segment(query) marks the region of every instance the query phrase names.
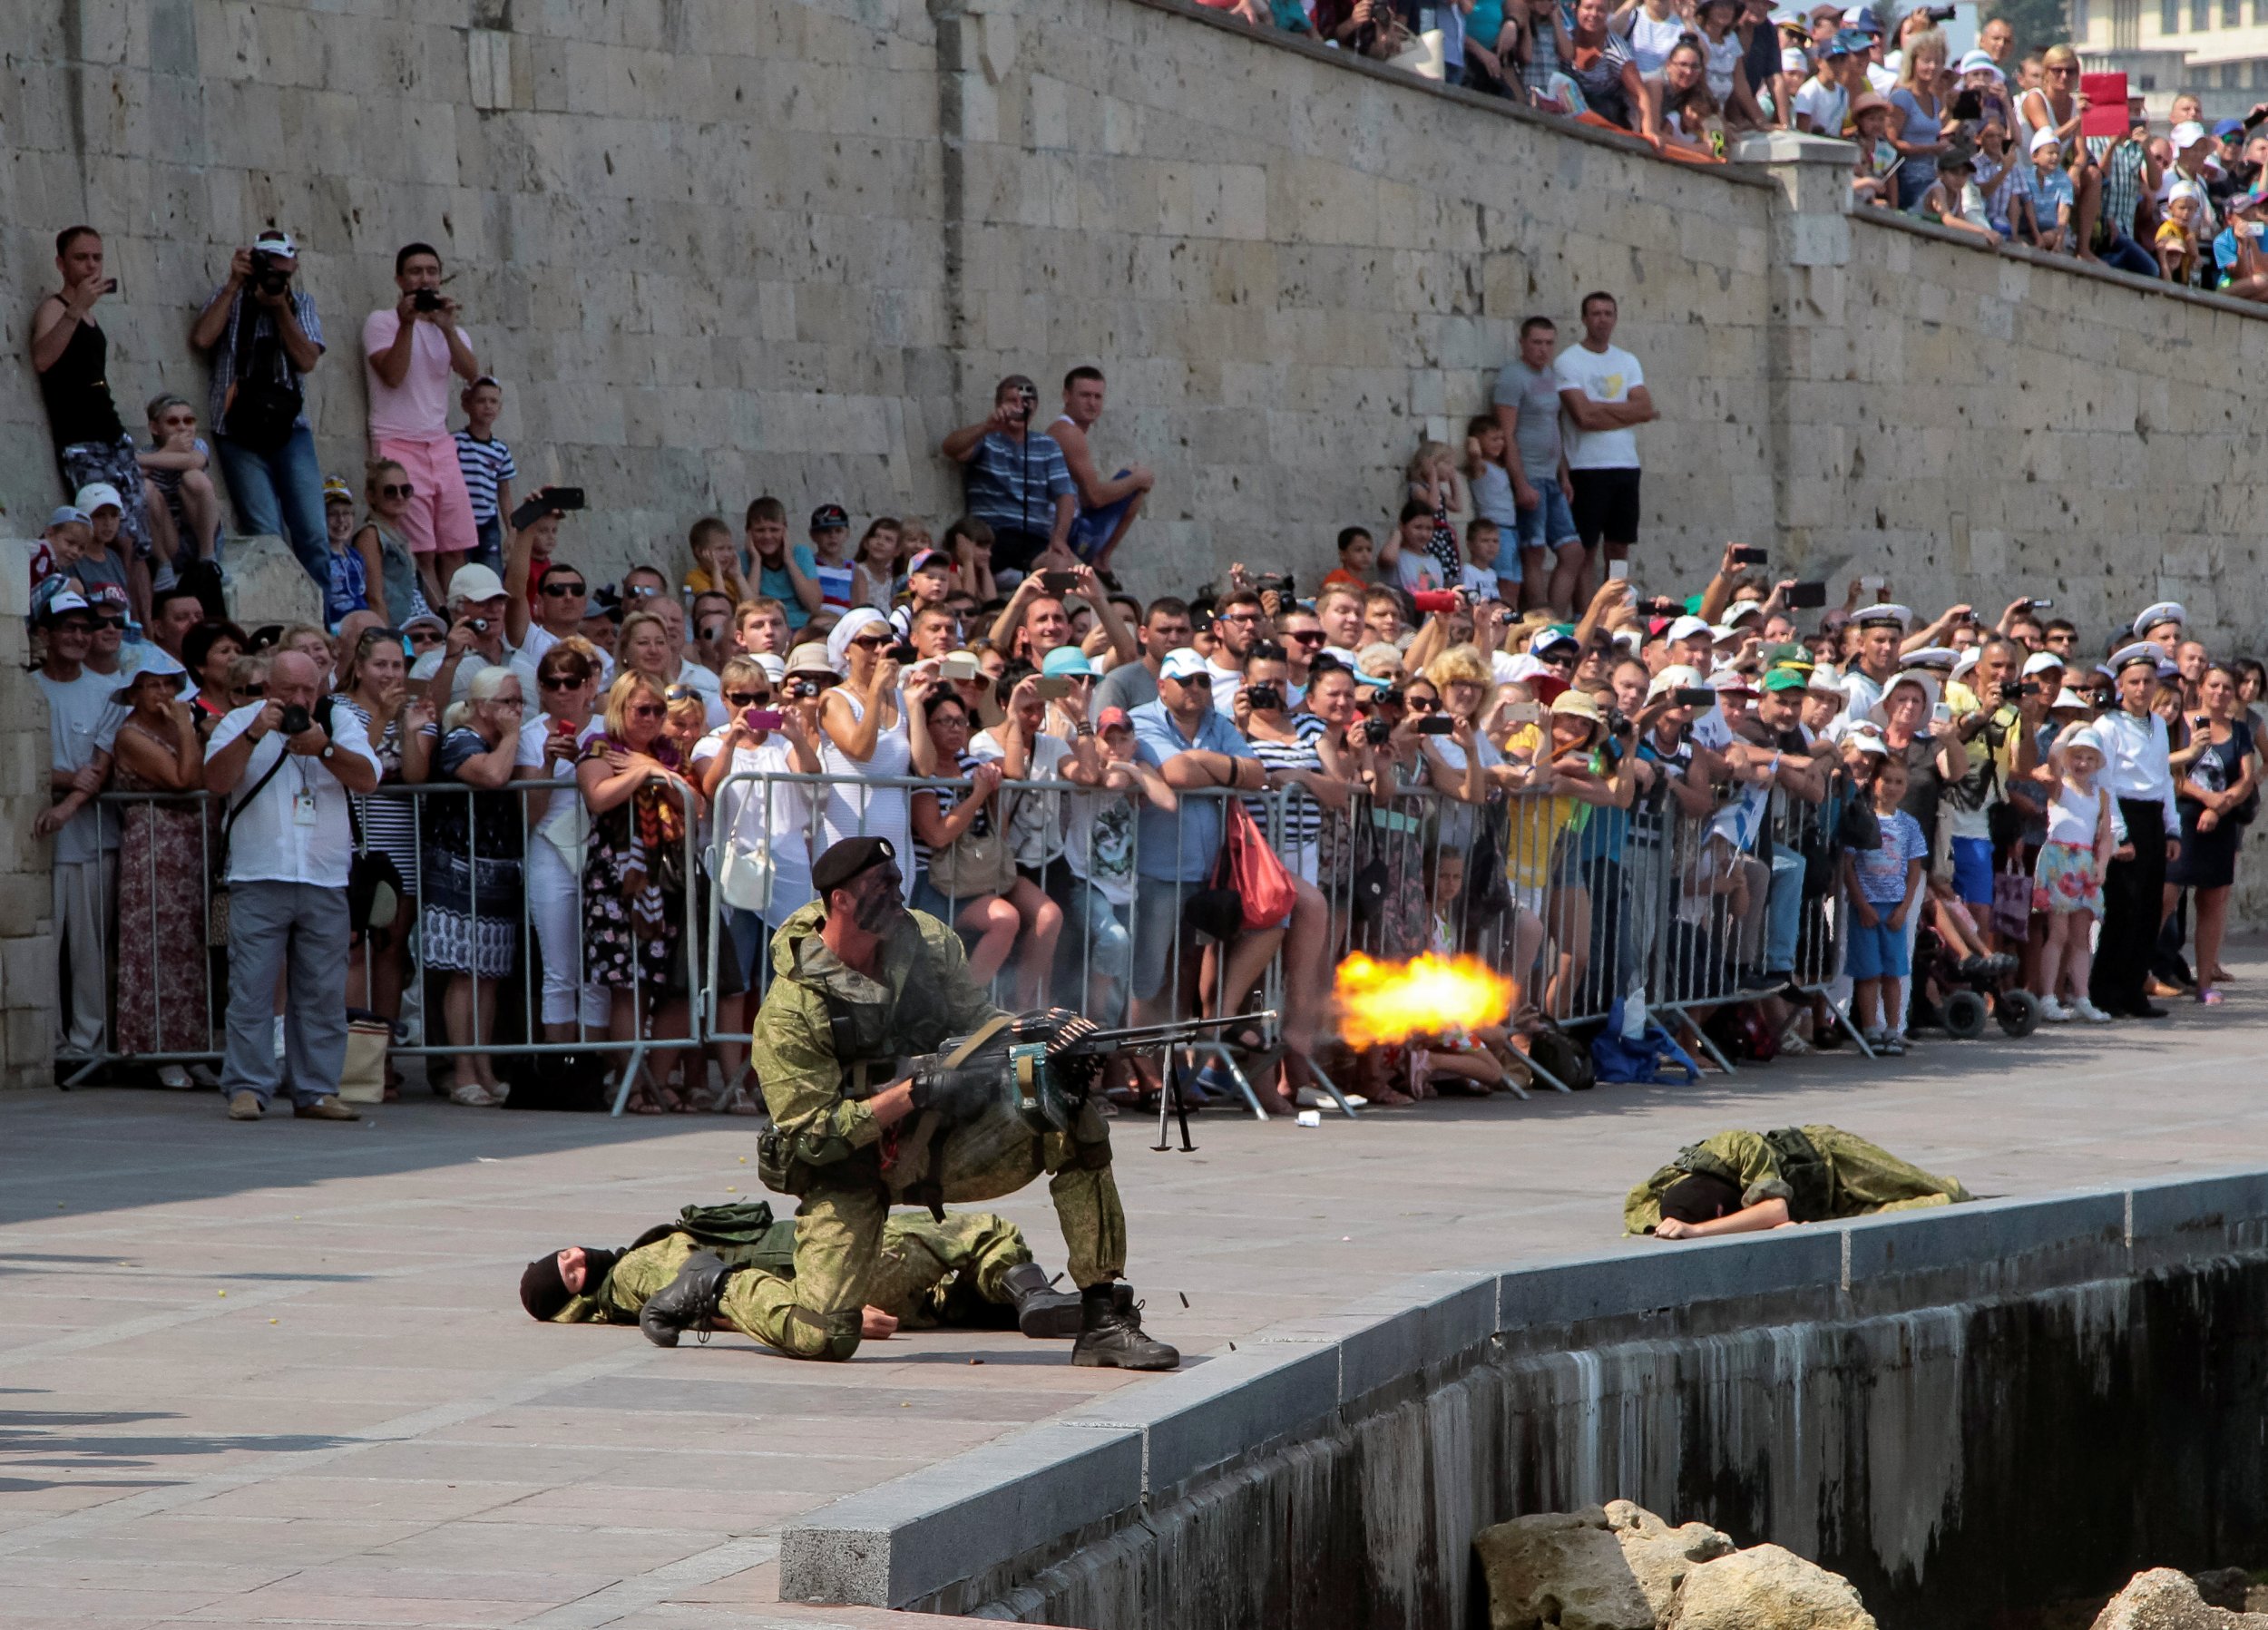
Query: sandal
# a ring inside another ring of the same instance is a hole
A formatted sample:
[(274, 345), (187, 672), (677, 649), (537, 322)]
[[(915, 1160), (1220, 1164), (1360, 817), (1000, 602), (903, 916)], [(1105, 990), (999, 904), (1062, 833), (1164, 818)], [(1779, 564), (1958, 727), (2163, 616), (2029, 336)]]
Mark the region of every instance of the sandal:
[(763, 1116), (768, 1112), (759, 1098), (753, 1094), (745, 1077), (719, 1094), (717, 1099), (709, 1108), (713, 1113), (740, 1116)]

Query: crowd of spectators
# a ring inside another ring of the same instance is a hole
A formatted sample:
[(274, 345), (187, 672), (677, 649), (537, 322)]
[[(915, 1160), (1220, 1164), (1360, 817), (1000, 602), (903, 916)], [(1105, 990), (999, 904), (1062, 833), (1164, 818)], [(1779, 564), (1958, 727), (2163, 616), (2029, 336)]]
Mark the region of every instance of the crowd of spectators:
[(2011, 241), (2246, 299), (2267, 299), (2268, 103), (2208, 126), (2195, 95), (2175, 96), (2164, 128), (2154, 131), (2139, 93), (2129, 94), (2120, 129), (2083, 128), (2092, 105), (2070, 44), (2020, 54), (2009, 20), (1988, 18), (1973, 48), (1954, 61), (1940, 24), (1950, 11), (1921, 4), (1901, 13), (1867, 4), (1774, 5), (1768, 0), (1198, 0), (1264, 30), (1288, 32), (1485, 94), (1510, 98), (1559, 117), (1636, 134), (1668, 159), (1716, 163), (1742, 133), (1779, 129), (1836, 137), (1855, 144), (1851, 185), (1859, 206), (1910, 214), (1991, 244)]
[[(951, 923), (1007, 1006), (1070, 1001), (1107, 1021), (1257, 1013), (1227, 1040), (1268, 1111), (1315, 1104), (1323, 1069), (1380, 1104), (1553, 1079), (1537, 1043), (1649, 1007), (1716, 1056), (1867, 1043), (1895, 1054), (1964, 987), (2038, 992), (2048, 1022), (2165, 1018), (2168, 995), (2214, 1004), (2235, 850), (2258, 805), (2260, 665), (2206, 651), (2163, 602), (2116, 629), (2077, 629), (2039, 596), (1917, 614), (1862, 571), (1837, 595), (1735, 544), (1702, 584), (1643, 554), (1640, 451), (1656, 408), (1606, 290), (1579, 302), (1573, 341), (1535, 315), (1461, 442), (1414, 447), (1391, 524), (1348, 524), (1333, 570), (1310, 586), (1266, 561), (1142, 601), (1112, 571), (1156, 478), (1107, 447), (1103, 372), (1073, 368), (1051, 422), (1022, 375), (937, 450), (964, 470), (966, 511), (941, 522), (852, 515), (818, 493), (797, 542), (784, 499), (690, 521), (683, 555), (597, 585), (574, 561), (578, 491), (514, 492), (515, 463), (494, 432), (504, 387), (482, 370), (427, 245), (396, 257), (397, 302), (364, 323), (372, 452), (360, 492), (312, 463), (300, 386), (324, 345), (287, 235), (263, 233), (196, 320), (215, 361), (217, 466), (240, 523), (280, 528), (325, 591), (324, 622), (240, 629), (208, 596), (223, 528), (195, 409), (172, 395), (152, 404), (149, 448), (117, 434), (93, 309), (105, 288), (99, 236), (66, 231), (35, 344), (67, 490), (33, 562), (35, 645), (52, 727), (54, 881), (65, 1059), (125, 1059), (172, 1088), (218, 1085), (242, 1120), (288, 1094), (300, 1118), (353, 1118), (337, 1096), (356, 1025), (422, 1044), (432, 1089), (470, 1108), (505, 1102), (532, 1047), (634, 1073), (632, 1108), (761, 1113), (744, 1038), (778, 925), (810, 899), (813, 856), (854, 833), (891, 839), (913, 903)], [(1326, 1000), (1339, 958), (1477, 954), (1513, 984), (1510, 1021), (1346, 1055)], [(1165, 1084), (1148, 1060), (1111, 1078), (1114, 1102), (1149, 1102)], [(1631, 28), (1658, 41), (1675, 19), (1647, 8)]]

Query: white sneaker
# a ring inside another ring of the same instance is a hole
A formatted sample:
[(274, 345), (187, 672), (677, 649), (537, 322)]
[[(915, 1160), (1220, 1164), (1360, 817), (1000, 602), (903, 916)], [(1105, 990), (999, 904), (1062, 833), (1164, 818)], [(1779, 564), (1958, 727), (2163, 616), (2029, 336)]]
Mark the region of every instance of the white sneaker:
[(2075, 1000), (2070, 1010), (2077, 1018), (2091, 1023), (2109, 1023), (2113, 1021), (2113, 1016), (2098, 1008), (2088, 998), (2081, 997)]
[(160, 1085), (170, 1089), (180, 1090), (192, 1089), (196, 1084), (186, 1070), (180, 1064), (165, 1064), (157, 1069), (156, 1078)]
[(2038, 1018), (2042, 1022), (2059, 1023), (2071, 1021), (2075, 1015), (2074, 1010), (2067, 1008), (2052, 996), (2045, 996), (2038, 1000)]

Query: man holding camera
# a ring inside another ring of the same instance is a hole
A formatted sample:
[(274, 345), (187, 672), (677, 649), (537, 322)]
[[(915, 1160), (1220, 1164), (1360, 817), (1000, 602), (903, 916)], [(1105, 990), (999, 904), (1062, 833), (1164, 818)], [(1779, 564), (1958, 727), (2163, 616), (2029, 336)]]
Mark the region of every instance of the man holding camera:
[(1067, 542), (1077, 511), (1077, 488), (1059, 444), (1050, 436), (1030, 427), (1039, 397), (1036, 386), (1027, 376), (1009, 376), (997, 386), (992, 412), (986, 419), (950, 433), (941, 444), (943, 455), (965, 466), (969, 513), (991, 527), (994, 534), (991, 558), (996, 577), (1006, 571), (1027, 572), (1039, 564), (1069, 570), (1080, 564)]
[[(355, 1121), (358, 1112), (337, 1101), (347, 1039), (345, 995), (339, 981), (352, 939), (347, 892), (354, 841), (347, 794), (374, 791), (381, 771), (361, 728), (333, 735), (318, 708), (323, 675), (304, 653), (279, 649), (271, 660), (267, 696), (232, 710), (216, 725), (207, 748), (204, 786), (222, 804), (230, 977), (222, 1086), (231, 1120), (260, 1119), (279, 1085), (288, 1084), (297, 1118)], [(283, 1024), (285, 1047), (280, 1072), (273, 1046), (274, 1002), (279, 974), (288, 977)]]
[(487, 666), (513, 666), (522, 654), (509, 634), (528, 632), (528, 611), (524, 594), (515, 597), (491, 569), (475, 561), (459, 568), (452, 581), (446, 607), (450, 629), (443, 648), (422, 654), (409, 672), (413, 682), (422, 682), (437, 716), (452, 702), (466, 699), (474, 678)]
[(213, 359), (208, 420), (222, 473), (244, 534), (286, 536), (295, 556), (320, 587), (328, 582), (329, 555), (322, 488), (323, 475), (306, 412), (305, 381), (325, 353), (321, 327), (311, 295), (295, 283), (298, 248), (290, 234), (272, 227), (260, 231), (251, 247), (234, 251), (227, 276), (191, 326), (191, 343)]
[(370, 313), (362, 327), (369, 396), (369, 432), (374, 457), (400, 464), (409, 477), (414, 493), (401, 521), (429, 603), (442, 606), (451, 577), (479, 541), (455, 439), (447, 423), (450, 376), (453, 372), (469, 384), (482, 374), (465, 332), (457, 326), (457, 303), (442, 290), (442, 260), (434, 247), (416, 241), (397, 251), (396, 279), (401, 296), (394, 307)]

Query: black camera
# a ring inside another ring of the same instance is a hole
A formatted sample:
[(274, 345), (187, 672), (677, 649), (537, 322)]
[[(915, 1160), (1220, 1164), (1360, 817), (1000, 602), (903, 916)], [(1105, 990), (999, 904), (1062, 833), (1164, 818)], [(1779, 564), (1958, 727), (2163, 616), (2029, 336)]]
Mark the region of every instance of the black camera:
[(432, 312), (440, 310), (443, 303), (441, 295), (436, 290), (421, 288), (412, 292), (412, 305), (414, 310), (421, 312)]
[(1291, 573), (1277, 574), (1266, 574), (1251, 580), (1251, 587), (1256, 592), (1275, 591), (1287, 598), (1295, 598), (1295, 579)]
[(1458, 722), (1447, 713), (1434, 712), (1422, 716), (1418, 721), (1415, 727), (1418, 734), (1432, 736), (1446, 736), (1454, 734)]
[(308, 708), (295, 703), (284, 706), (279, 726), (279, 732), (287, 738), (295, 737), (309, 729), (314, 722)]
[(1256, 711), (1279, 711), (1285, 707), (1284, 697), (1280, 687), (1271, 683), (1247, 685), (1244, 690), (1250, 708)]
[(1364, 722), (1363, 730), (1365, 742), (1374, 746), (1385, 744), (1390, 737), (1393, 727), (1389, 721), (1377, 718), (1370, 718)]
[(902, 640), (886, 649), (888, 657), (903, 665), (921, 660), (918, 649), (909, 641)]
[(292, 275), (291, 269), (279, 266), (275, 256), (268, 251), (254, 248), (248, 252), (252, 283), (260, 292), (271, 296), (281, 295), (288, 289)]
[(1924, 7), (1922, 14), (1926, 18), (1934, 23), (1942, 23), (1953, 21), (1957, 15), (1957, 8), (1950, 5)]
[(801, 677), (790, 677), (786, 683), (785, 694), (788, 698), (797, 700), (807, 699), (819, 694), (820, 688), (814, 680)]

